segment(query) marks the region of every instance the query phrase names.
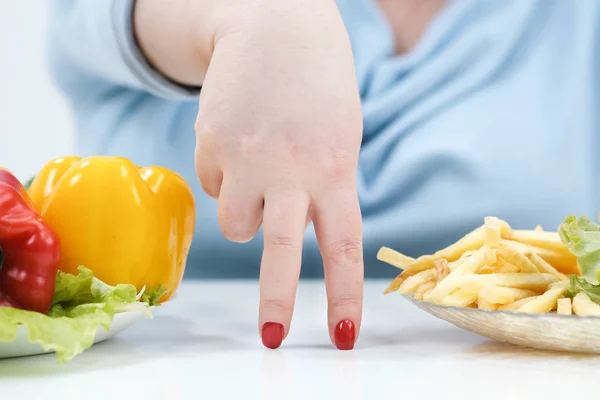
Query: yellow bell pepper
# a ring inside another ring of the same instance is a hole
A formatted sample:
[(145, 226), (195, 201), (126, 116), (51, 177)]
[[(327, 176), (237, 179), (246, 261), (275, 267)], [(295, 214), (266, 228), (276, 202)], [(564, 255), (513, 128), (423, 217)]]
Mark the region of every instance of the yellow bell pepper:
[(46, 164), (33, 181), (28, 192), (37, 211), (60, 238), (62, 259), (60, 269), (65, 272), (78, 274), (77, 266), (83, 265), (92, 270), (99, 279), (111, 285), (123, 283), (134, 284), (140, 291), (145, 285), (148, 290), (163, 285), (168, 291), (160, 301), (167, 301), (177, 289), (182, 280), (193, 235), (195, 222), (195, 206), (192, 191), (184, 179), (170, 170), (157, 166), (141, 168), (123, 157), (97, 156), (82, 159), (73, 156), (55, 159)]

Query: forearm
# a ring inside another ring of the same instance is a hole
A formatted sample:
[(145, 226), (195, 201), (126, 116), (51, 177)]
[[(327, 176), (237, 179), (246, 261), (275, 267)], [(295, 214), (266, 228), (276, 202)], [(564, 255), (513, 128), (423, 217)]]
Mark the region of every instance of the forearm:
[(134, 32), (138, 43), (142, 51), (150, 63), (165, 76), (174, 81), (184, 85), (197, 86), (202, 84), (212, 54), (216, 29), (215, 16), (215, 0), (199, 0), (193, 1), (171, 0), (136, 0), (133, 16)]
[[(116, 88), (144, 91), (158, 97), (181, 100), (197, 99), (198, 88), (178, 84), (150, 65), (147, 56), (140, 50), (134, 34), (133, 15), (135, 0), (99, 0), (89, 1), (67, 0), (49, 0), (48, 55), (48, 64), (55, 83), (75, 104), (93, 101), (94, 97)], [(177, 0), (172, 4), (184, 2)]]
[(92, 1), (52, 0), (49, 34), (49, 66), (56, 83), (76, 104), (89, 99), (115, 87), (145, 91), (157, 97), (180, 100), (196, 100), (199, 93), (199, 86), (204, 85), (209, 63), (214, 64), (214, 52), (219, 50), (221, 62), (214, 73), (231, 73), (237, 80), (248, 74), (253, 78), (264, 79), (262, 63), (269, 64), (280, 62), (287, 65), (302, 61), (304, 53), (312, 51), (305, 43), (321, 43), (322, 62), (326, 64), (339, 52), (347, 55), (349, 44), (335, 1), (331, 0), (100, 0)]

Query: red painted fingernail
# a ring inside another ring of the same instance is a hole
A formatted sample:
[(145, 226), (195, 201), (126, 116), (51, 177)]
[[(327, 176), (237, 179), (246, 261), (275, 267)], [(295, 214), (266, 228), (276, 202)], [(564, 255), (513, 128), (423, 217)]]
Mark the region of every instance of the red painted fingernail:
[(282, 324), (270, 322), (266, 322), (262, 328), (262, 341), (265, 347), (272, 349), (278, 348), (281, 344), (283, 340), (284, 334), (284, 328)]
[(346, 319), (341, 321), (336, 325), (334, 333), (334, 338), (336, 346), (340, 350), (353, 350), (355, 342), (356, 334), (355, 324), (350, 320)]

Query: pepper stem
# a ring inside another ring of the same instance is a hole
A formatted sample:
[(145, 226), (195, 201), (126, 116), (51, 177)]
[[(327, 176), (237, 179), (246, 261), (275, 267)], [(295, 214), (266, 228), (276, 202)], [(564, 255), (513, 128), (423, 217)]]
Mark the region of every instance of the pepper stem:
[(24, 190), (29, 190), (29, 189), (31, 185), (35, 179), (36, 176), (34, 176), (31, 178), (23, 184), (23, 187), (26, 189)]

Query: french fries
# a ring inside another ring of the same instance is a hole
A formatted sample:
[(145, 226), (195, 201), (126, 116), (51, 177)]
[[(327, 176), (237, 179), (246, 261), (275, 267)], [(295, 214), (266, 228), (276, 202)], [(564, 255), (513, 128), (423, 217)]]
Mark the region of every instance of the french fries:
[(540, 272), (532, 261), (517, 251), (509, 245), (505, 244), (501, 244), (497, 249), (498, 255), (504, 259), (509, 263), (518, 267), (519, 271), (523, 273), (536, 273)]
[[(404, 273), (413, 274), (431, 268), (435, 262), (440, 260), (445, 259), (449, 262), (458, 260), (466, 251), (479, 249), (483, 244), (483, 229), (480, 228), (468, 234), (457, 242), (442, 250), (432, 255), (423, 256), (403, 266)], [(388, 255), (389, 251), (381, 249), (378, 254), (378, 259), (393, 265), (398, 264), (398, 260), (394, 260)], [(386, 294), (398, 290), (402, 282), (401, 277), (402, 273), (391, 283), (390, 287), (386, 290)]]
[(557, 278), (550, 274), (532, 273), (514, 273), (510, 274), (487, 274), (485, 275), (473, 274), (463, 277), (457, 287), (464, 288), (473, 291), (478, 291), (487, 286), (496, 286), (527, 290), (532, 290), (539, 294), (549, 289), (551, 284), (557, 282)]
[(496, 217), (485, 217), (484, 224), (448, 247), (430, 255), (425, 255), (415, 259), (388, 248), (382, 248), (377, 255), (378, 259), (403, 270), (389, 285), (384, 294), (397, 291), (406, 295), (412, 295), (415, 299), (447, 306), (509, 311), (527, 313), (556, 313), (562, 315), (600, 315), (600, 306), (590, 300), (587, 295), (580, 293), (572, 299), (566, 297), (570, 274), (580, 275), (576, 258), (561, 241), (558, 233), (545, 231), (539, 225), (532, 230), (512, 230), (508, 223)]
[(477, 300), (477, 294), (470, 293), (465, 291), (458, 290), (452, 294), (447, 296), (445, 299), (445, 304), (449, 306), (466, 307), (476, 302)]
[(557, 314), (564, 315), (572, 315), (572, 300), (569, 298), (561, 298), (557, 300)]
[(396, 251), (386, 247), (382, 247), (379, 251), (377, 256), (379, 260), (385, 259), (387, 263), (388, 263), (400, 269), (404, 269), (408, 265), (415, 262), (413, 258), (406, 256)]
[(533, 290), (504, 287), (492, 285), (488, 285), (479, 290), (479, 298), (489, 303), (493, 304), (504, 305), (513, 303), (524, 298), (536, 296), (538, 293)]
[(556, 309), (558, 300), (566, 291), (566, 287), (556, 287), (547, 291), (543, 294), (537, 297), (533, 300), (524, 305), (516, 310), (522, 312), (535, 313), (548, 313)]
[(434, 288), (432, 292), (432, 300), (435, 302), (440, 302), (445, 297), (451, 294), (456, 290), (459, 289), (458, 284), (463, 276), (476, 273), (482, 266), (487, 265), (486, 261), (492, 261), (496, 256), (494, 250), (485, 249), (481, 249), (467, 260), (455, 270), (453, 271)]
[(533, 297), (529, 297), (518, 300), (513, 303), (504, 305), (499, 307), (498, 310), (516, 311), (526, 304), (536, 299), (538, 297), (536, 296), (531, 296)]
[(423, 300), (424, 296), (430, 292), (435, 286), (436, 283), (433, 281), (428, 281), (417, 288), (413, 296), (415, 299), (419, 300)]
[(586, 294), (582, 293), (578, 293), (573, 299), (572, 306), (572, 310), (576, 315), (587, 316), (600, 316), (600, 306), (590, 300), (590, 298)]
[(535, 253), (531, 253), (528, 258), (529, 258), (531, 262), (535, 265), (538, 270), (543, 273), (549, 273), (555, 276), (560, 280), (568, 280), (567, 276), (559, 271)]
[(422, 271), (414, 275), (408, 277), (400, 286), (398, 290), (401, 294), (412, 294), (417, 290), (419, 286), (435, 279), (436, 274), (436, 270), (434, 268)]

